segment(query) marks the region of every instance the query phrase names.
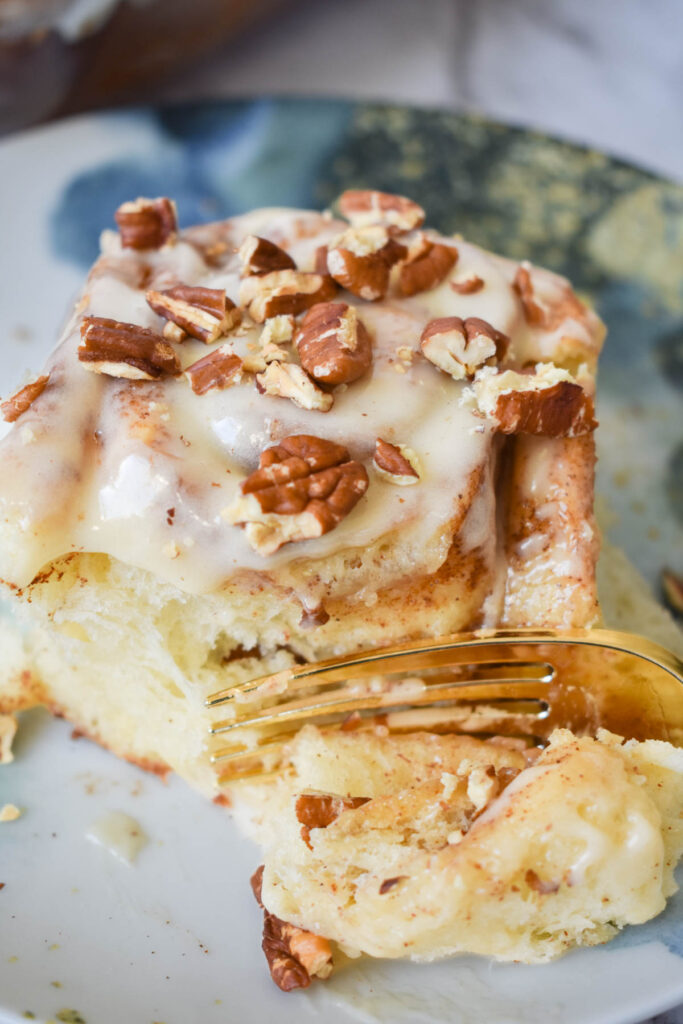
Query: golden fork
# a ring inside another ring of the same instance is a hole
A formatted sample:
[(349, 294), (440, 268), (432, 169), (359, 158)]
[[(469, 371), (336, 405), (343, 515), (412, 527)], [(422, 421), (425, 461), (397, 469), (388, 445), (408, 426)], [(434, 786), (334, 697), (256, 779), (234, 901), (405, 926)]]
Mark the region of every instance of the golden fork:
[(400, 644), (291, 668), (219, 691), (205, 701), (208, 708), (229, 706), (233, 716), (212, 725), (211, 758), (222, 784), (285, 769), (287, 745), (303, 725), (313, 723), (324, 729), (386, 728), (388, 732), (429, 731), (522, 737), (529, 744), (542, 745), (556, 727), (566, 727), (581, 734), (593, 734), (601, 726), (628, 739), (663, 739), (683, 747), (683, 661), (672, 652), (636, 634), (599, 629), (588, 630), (518, 629), (488, 630)]

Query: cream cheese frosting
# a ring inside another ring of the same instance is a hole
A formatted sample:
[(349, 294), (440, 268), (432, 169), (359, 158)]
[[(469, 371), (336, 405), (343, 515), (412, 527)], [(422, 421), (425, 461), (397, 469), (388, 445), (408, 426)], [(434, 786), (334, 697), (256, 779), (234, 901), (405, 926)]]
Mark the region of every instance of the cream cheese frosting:
[[(480, 317), (510, 338), (507, 362), (517, 367), (546, 357), (565, 334), (591, 363), (603, 338), (599, 319), (580, 306), (563, 279), (544, 271), (532, 270), (540, 299), (561, 314), (544, 329), (529, 324), (513, 283), (517, 265), (466, 242), (427, 232), (429, 238), (457, 246), (458, 260), (440, 286), (407, 298), (394, 295), (368, 303), (341, 289), (339, 299), (355, 307), (373, 342), (373, 364), (360, 380), (335, 388), (331, 411), (303, 410), (288, 400), (259, 393), (250, 374), (231, 387), (196, 395), (183, 376), (156, 381), (134, 381), (87, 373), (77, 358), (82, 316), (106, 317), (160, 331), (165, 323), (147, 304), (145, 292), (179, 284), (223, 289), (237, 303), (243, 267), (236, 250), (247, 235), (257, 234), (289, 251), (301, 271), (313, 271), (316, 250), (338, 236), (347, 225), (325, 214), (285, 209), (268, 209), (180, 233), (176, 243), (141, 252), (122, 247), (118, 234), (104, 231), (101, 255), (47, 368), (49, 384), (2, 442), (3, 482), (0, 491), (0, 577), (22, 588), (49, 562), (71, 552), (103, 552), (196, 594), (214, 591), (240, 573), (267, 572), (272, 580), (303, 561), (308, 567), (341, 551), (364, 548), (396, 535), (415, 573), (434, 572), (445, 559), (457, 520), (464, 551), (489, 539), (494, 554), (492, 494), (470, 506), (469, 483), (476, 471), (492, 461), (495, 439), (493, 426), (462, 398), (466, 383), (452, 380), (420, 355), (419, 338), (426, 323), (439, 316)], [(336, 529), (318, 538), (287, 545), (266, 559), (250, 548), (243, 531), (222, 516), (265, 449), (292, 434), (310, 434), (346, 445), (352, 458), (365, 464), (370, 480), (366, 494)], [(412, 448), (422, 466), (418, 486), (397, 487), (371, 468), (375, 442), (379, 438)], [(239, 357), (254, 351), (263, 326), (246, 321), (228, 337)], [(221, 337), (212, 347), (191, 339), (174, 347), (183, 369), (227, 340)], [(463, 295), (450, 286), (477, 276), (485, 283), (478, 292)]]

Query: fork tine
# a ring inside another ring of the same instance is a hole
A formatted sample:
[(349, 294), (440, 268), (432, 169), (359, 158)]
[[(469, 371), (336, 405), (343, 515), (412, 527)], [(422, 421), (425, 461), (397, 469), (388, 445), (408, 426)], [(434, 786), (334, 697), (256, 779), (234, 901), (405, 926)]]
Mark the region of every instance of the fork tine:
[[(544, 738), (537, 726), (540, 715), (501, 712), (495, 707), (452, 705), (448, 707), (413, 707), (392, 711), (382, 716), (379, 723), (375, 714), (364, 717), (354, 732), (371, 730), (381, 724), (391, 735), (424, 730), (435, 732), (454, 732), (457, 725), (457, 732), (486, 737), (492, 735), (514, 737), (535, 744), (542, 743)], [(262, 741), (258, 746), (248, 750), (229, 747), (217, 749), (211, 757), (212, 764), (223, 769), (218, 780), (222, 783), (244, 778), (265, 778), (263, 762), (281, 764), (284, 751), (299, 730), (296, 726), (284, 736), (279, 733), (275, 739)], [(324, 732), (342, 729), (344, 719), (340, 721), (321, 723), (317, 726)], [(279, 770), (271, 768), (269, 775), (277, 775)]]
[[(525, 630), (495, 631), (491, 630), (445, 637), (437, 641), (427, 640), (408, 643), (358, 653), (313, 664), (294, 667), (221, 690), (211, 695), (204, 704), (209, 709), (234, 700), (247, 699), (258, 691), (260, 696), (277, 695), (298, 688), (300, 684), (311, 685), (344, 681), (350, 677), (361, 679), (377, 674), (390, 674), (396, 671), (409, 673), (419, 671), (425, 667), (425, 655), (429, 655), (431, 667), (463, 665), (503, 665), (507, 661), (517, 666), (520, 662), (538, 667), (541, 679), (552, 673), (554, 667), (544, 659), (525, 663), (518, 653), (514, 652), (515, 644), (546, 642), (557, 634), (550, 630)], [(582, 634), (588, 631), (575, 631)]]
[(509, 680), (504, 683), (487, 681), (475, 684), (457, 683), (438, 685), (428, 685), (422, 690), (401, 693), (390, 690), (379, 693), (358, 693), (349, 695), (348, 689), (341, 689), (301, 698), (260, 710), (250, 716), (218, 722), (209, 731), (214, 735), (259, 725), (271, 725), (286, 721), (304, 722), (312, 718), (327, 714), (347, 714), (357, 710), (375, 710), (401, 706), (430, 704), (445, 700), (493, 700), (543, 699), (543, 684), (537, 680), (529, 682), (525, 681)]
[[(286, 747), (304, 723), (313, 722), (323, 730), (346, 728), (350, 712), (358, 717), (358, 729), (386, 726), (388, 732), (425, 731), (514, 736), (542, 744), (556, 727), (593, 732), (601, 725), (624, 737), (665, 739), (683, 748), (683, 662), (674, 654), (642, 637), (600, 629), (566, 631), (522, 629), (459, 635), (365, 652), (316, 664), (299, 666), (220, 691), (206, 700), (208, 708), (232, 702), (236, 717), (214, 724), (212, 734), (228, 733), (231, 742), (213, 752), (212, 763), (228, 765), (219, 782), (281, 774)], [(397, 674), (423, 676), (419, 683), (377, 691), (366, 681), (373, 676), (392, 676)], [(276, 702), (254, 711), (240, 706), (265, 698)], [(354, 682), (366, 680), (365, 692), (352, 688)]]

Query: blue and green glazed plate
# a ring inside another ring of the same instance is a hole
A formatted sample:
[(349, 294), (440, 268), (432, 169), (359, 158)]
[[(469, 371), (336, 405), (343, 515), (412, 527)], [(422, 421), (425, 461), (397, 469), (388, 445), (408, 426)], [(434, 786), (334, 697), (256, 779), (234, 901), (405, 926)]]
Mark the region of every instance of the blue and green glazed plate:
[[(408, 194), (426, 207), (429, 223), (514, 257), (530, 259), (567, 275), (607, 321), (609, 337), (601, 365), (598, 491), (608, 510), (609, 533), (654, 586), (664, 565), (683, 571), (683, 189), (595, 151), (472, 117), (398, 107), (323, 101), (261, 99), (109, 113), (79, 118), (14, 137), (0, 144), (0, 211), (5, 257), (0, 283), (3, 330), (0, 393), (7, 394), (25, 370), (38, 368), (50, 346), (119, 203), (139, 195), (169, 194), (177, 200), (182, 224), (221, 218), (263, 205), (326, 206), (346, 187), (371, 187)], [(683, 1002), (683, 899), (674, 898), (660, 918), (627, 931), (606, 946), (575, 952), (548, 966), (497, 965), (473, 956), (427, 966), (365, 961), (302, 993), (285, 996), (272, 986), (261, 957), (259, 918), (247, 882), (259, 854), (226, 823), (225, 811), (207, 804), (176, 779), (164, 785), (86, 741), (73, 742), (67, 726), (39, 712), (24, 716), (13, 764), (0, 768), (0, 805), (9, 801), (25, 809), (20, 820), (0, 826), (0, 1021), (84, 1021), (88, 1024), (257, 1024), (275, 1017), (284, 1024), (366, 1022), (460, 1024), (630, 1024)], [(114, 809), (138, 820), (150, 840), (132, 867), (86, 840), (87, 827)]]

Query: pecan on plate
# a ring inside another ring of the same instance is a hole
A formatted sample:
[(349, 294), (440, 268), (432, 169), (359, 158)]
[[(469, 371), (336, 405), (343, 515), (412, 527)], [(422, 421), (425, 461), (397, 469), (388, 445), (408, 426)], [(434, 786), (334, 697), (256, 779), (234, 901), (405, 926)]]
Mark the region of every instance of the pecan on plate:
[(155, 380), (166, 375), (177, 375), (180, 371), (180, 365), (172, 347), (162, 336), (151, 330), (132, 324), (95, 316), (86, 316), (81, 323), (81, 344), (78, 349), (78, 357), (85, 369), (110, 376), (141, 380)]
[(235, 353), (229, 345), (223, 345), (198, 360), (185, 369), (184, 374), (195, 394), (202, 395), (213, 389), (223, 389), (239, 382), (242, 371), (242, 361)]
[(408, 297), (435, 288), (445, 279), (457, 262), (459, 252), (455, 246), (433, 241), (423, 234), (419, 232), (416, 240), (409, 246), (408, 257), (399, 266), (398, 289), (401, 296)]
[(177, 231), (177, 219), (175, 203), (166, 197), (153, 199), (143, 198), (121, 204), (115, 213), (115, 220), (119, 228), (122, 247), (143, 250), (157, 249), (174, 239)]
[(283, 992), (308, 987), (313, 977), (323, 979), (329, 976), (333, 968), (332, 951), (328, 940), (284, 921), (265, 909), (262, 900), (262, 883), (264, 868), (262, 864), (251, 878), (252, 891), (264, 914), (263, 936), (262, 945), (273, 981)]
[(368, 225), (379, 225), (400, 231), (409, 231), (418, 227), (424, 222), (425, 212), (417, 203), (403, 196), (372, 190), (347, 190), (339, 197), (338, 204), (341, 215), (355, 227), (362, 227)]
[(484, 370), (473, 386), (480, 411), (492, 420), (499, 432), (506, 434), (520, 433), (555, 437), (574, 437), (593, 431), (597, 425), (595, 420), (593, 398), (566, 371), (549, 364), (538, 364), (533, 373), (520, 373), (508, 370), (501, 373), (490, 373)]
[(419, 482), (420, 476), (417, 468), (418, 462), (416, 454), (409, 448), (403, 445), (395, 445), (377, 437), (373, 461), (373, 465), (377, 473), (388, 482), (401, 486), (409, 486)]
[(252, 319), (258, 323), (262, 323), (267, 319), (280, 315), (297, 315), (317, 303), (333, 298), (337, 290), (337, 286), (330, 276), (293, 270), (280, 270), (258, 275), (252, 275), (243, 279), (240, 286), (240, 303), (246, 307)]
[(5, 421), (14, 422), (24, 413), (43, 392), (49, 380), (49, 374), (39, 377), (26, 385), (0, 404), (0, 410)]
[(239, 247), (238, 254), (243, 263), (245, 276), (252, 275), (262, 275), (273, 271), (289, 269), (296, 270), (296, 264), (293, 258), (284, 250), (274, 243), (264, 238), (254, 235), (248, 235)]
[(386, 228), (378, 225), (371, 225), (366, 227), (348, 229), (329, 246), (327, 254), (327, 269), (337, 283), (355, 295), (367, 301), (382, 299), (388, 290), (391, 267), (408, 254), (407, 248), (390, 236)]
[(226, 295), (224, 290), (185, 285), (181, 284), (162, 291), (149, 290), (146, 294), (147, 303), (157, 314), (174, 324), (187, 334), (208, 344), (214, 341), (241, 323), (241, 311)]
[(368, 370), (372, 361), (372, 346), (370, 336), (354, 307), (341, 302), (318, 303), (310, 309), (302, 320), (295, 339), (302, 367), (317, 381), (329, 385), (354, 382)]
[(422, 333), (420, 343), (421, 349), (426, 358), (441, 370), (449, 374), (456, 380), (472, 379), (477, 369), (484, 365), (491, 365), (503, 358), (508, 348), (509, 340), (506, 335), (496, 329), (488, 322), (480, 318), (470, 317), (464, 320), (455, 316), (434, 319), (427, 324)]
[(261, 453), (259, 468), (240, 484), (240, 493), (222, 515), (231, 524), (244, 526), (248, 544), (260, 554), (266, 556), (274, 553), (284, 544), (319, 537), (335, 528), (351, 511), (367, 490), (368, 476), (362, 464), (351, 459), (345, 446), (311, 435), (293, 435)]

